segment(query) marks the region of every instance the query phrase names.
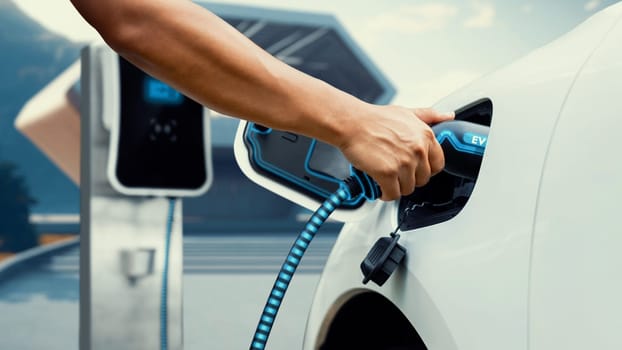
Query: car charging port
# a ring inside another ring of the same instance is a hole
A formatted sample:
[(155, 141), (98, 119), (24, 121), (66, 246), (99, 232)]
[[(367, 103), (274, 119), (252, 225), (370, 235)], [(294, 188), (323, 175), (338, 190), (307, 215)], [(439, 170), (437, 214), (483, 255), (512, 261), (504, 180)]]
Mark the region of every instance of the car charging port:
[[(477, 174), (472, 178), (466, 178), (454, 175), (444, 171), (431, 178), (429, 183), (425, 186), (416, 190), (412, 195), (406, 196), (401, 198), (398, 213), (398, 220), (401, 224), (399, 228), (402, 232), (432, 225), (449, 220), (457, 215), (467, 203), (473, 191), (477, 178)], [(455, 119), (469, 122), (489, 127), (491, 123), (493, 111), (493, 105), (491, 99), (483, 98), (457, 110)]]

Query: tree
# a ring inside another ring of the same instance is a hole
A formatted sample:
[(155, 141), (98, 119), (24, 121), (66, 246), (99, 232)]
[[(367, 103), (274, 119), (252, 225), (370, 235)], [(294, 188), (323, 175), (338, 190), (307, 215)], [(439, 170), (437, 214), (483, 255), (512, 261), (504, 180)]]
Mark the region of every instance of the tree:
[(5, 162), (0, 162), (0, 241), (0, 251), (18, 252), (38, 245), (38, 239), (37, 234), (34, 228), (30, 223), (29, 219), (31, 206), (36, 203), (30, 194), (23, 177), (17, 174), (17, 168), (14, 164)]

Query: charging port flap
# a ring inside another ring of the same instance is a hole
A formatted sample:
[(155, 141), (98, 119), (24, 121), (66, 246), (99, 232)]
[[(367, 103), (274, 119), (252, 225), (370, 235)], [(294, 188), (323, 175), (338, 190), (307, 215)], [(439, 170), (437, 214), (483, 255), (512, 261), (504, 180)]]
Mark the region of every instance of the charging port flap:
[[(277, 130), (267, 129), (252, 123), (242, 122), (238, 130), (234, 148), (237, 162), (246, 176), (256, 183), (277, 194), (289, 200), (310, 210), (314, 210), (327, 198), (339, 188), (341, 181), (351, 175), (352, 167), (338, 149), (324, 143), (303, 136)], [(355, 199), (344, 201), (331, 217), (340, 221), (356, 221), (369, 213), (378, 203), (365, 201), (362, 196)]]

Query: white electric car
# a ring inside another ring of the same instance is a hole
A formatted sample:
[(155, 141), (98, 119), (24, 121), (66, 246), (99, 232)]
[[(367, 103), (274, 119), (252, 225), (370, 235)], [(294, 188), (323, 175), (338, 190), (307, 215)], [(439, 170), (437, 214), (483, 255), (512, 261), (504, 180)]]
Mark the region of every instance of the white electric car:
[[(488, 144), (477, 179), (473, 181), (442, 174), (409, 197), (390, 203), (376, 202), (337, 216), (347, 221), (328, 260), (316, 292), (306, 328), (304, 349), (332, 349), (527, 350), (622, 349), (622, 228), (618, 217), (622, 209), (622, 146), (618, 137), (622, 135), (622, 2), (596, 14), (574, 30), (554, 42), (448, 96), (433, 107), (439, 110), (458, 110), (457, 118), (491, 126)], [(387, 236), (403, 218), (400, 244), (408, 250), (404, 262), (381, 288), (373, 283), (363, 284), (360, 264), (379, 237)], [(285, 182), (268, 179), (247, 164), (240, 164), (247, 175), (277, 193), (312, 209), (308, 195), (293, 192)], [(244, 125), (240, 127), (236, 148), (239, 163), (248, 163), (248, 156), (241, 153)]]

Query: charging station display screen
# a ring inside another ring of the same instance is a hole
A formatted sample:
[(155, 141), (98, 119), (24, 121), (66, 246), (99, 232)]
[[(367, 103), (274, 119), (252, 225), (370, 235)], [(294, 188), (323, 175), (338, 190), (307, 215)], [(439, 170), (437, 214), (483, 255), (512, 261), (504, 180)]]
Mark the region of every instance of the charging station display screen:
[(144, 97), (146, 102), (153, 104), (174, 105), (178, 105), (182, 104), (185, 98), (182, 94), (166, 84), (150, 76), (146, 76), (144, 80)]
[(203, 129), (203, 107), (198, 103), (186, 97), (169, 86), (151, 77), (124, 59), (119, 57), (120, 75), (120, 129), (116, 173), (118, 179), (125, 187), (171, 189), (199, 189), (206, 181), (206, 175)]

